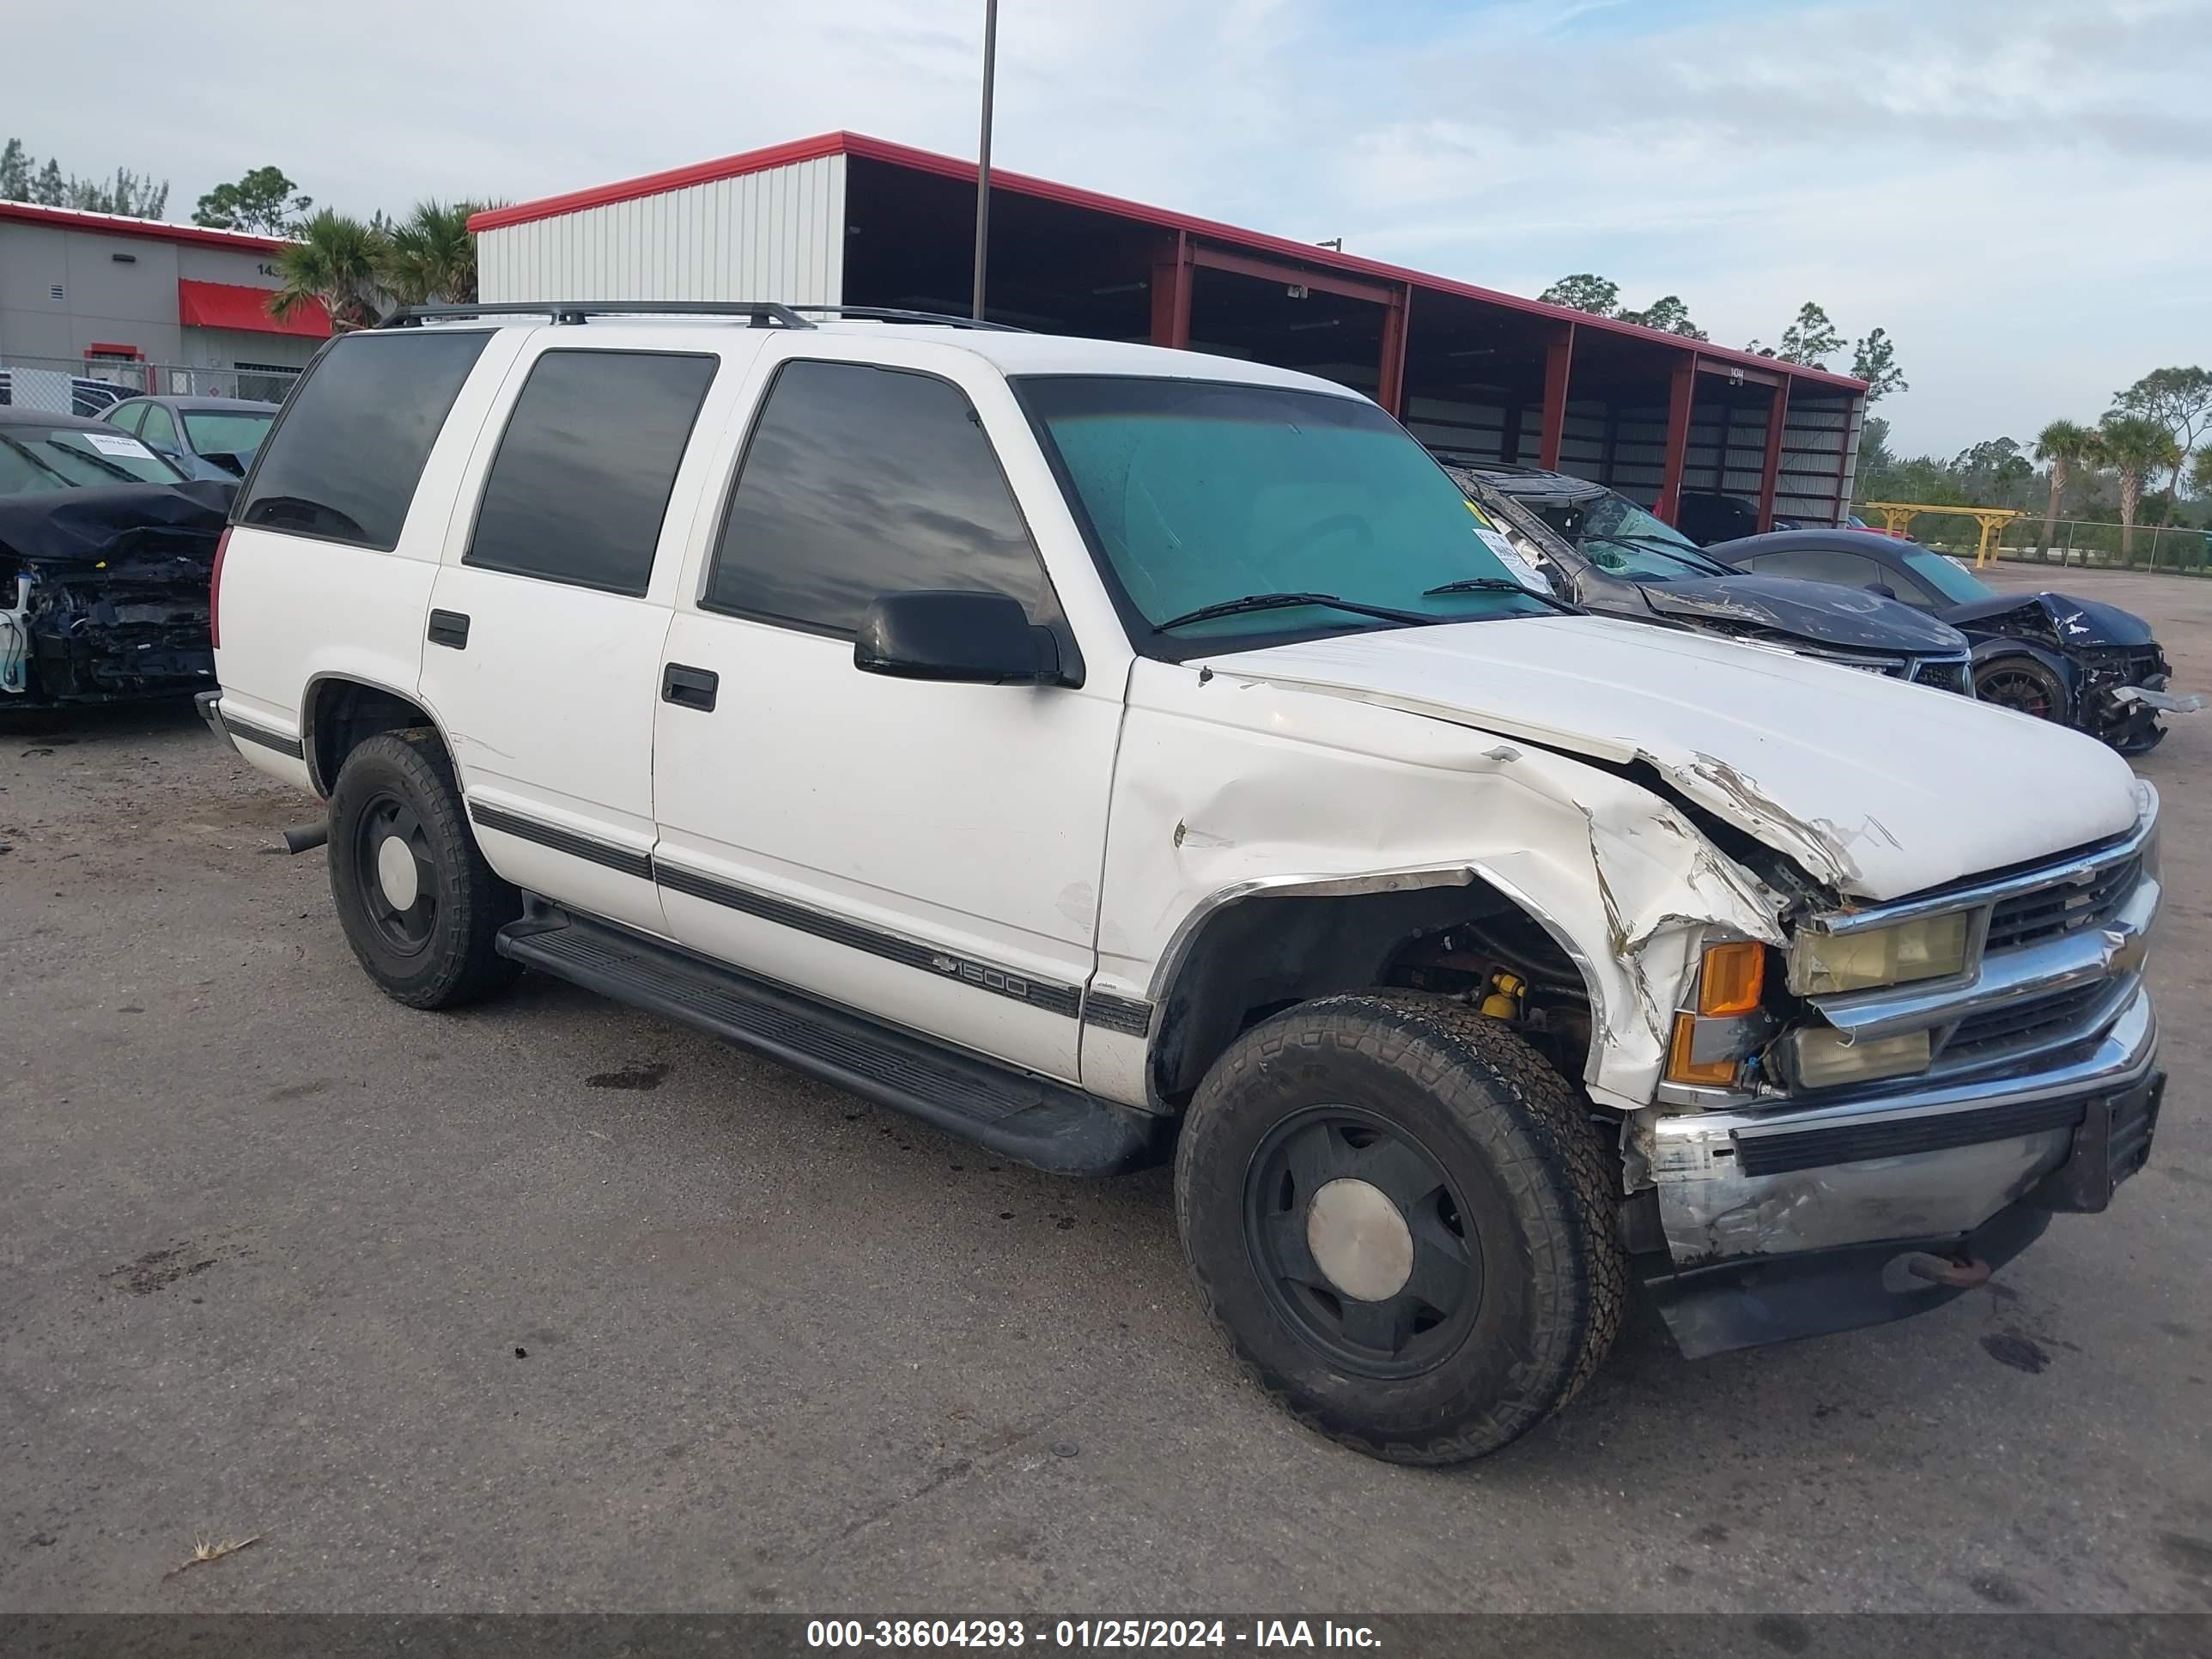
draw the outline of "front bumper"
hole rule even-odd
[[[2142,686],[2124,686],[2108,694],[2112,702],[2125,708],[2139,708],[2166,714],[2189,714],[2201,711],[2206,704],[2202,694],[2179,693]]]
[[[1688,1113],[1658,1121],[1650,1156],[1668,1257],[1646,1259],[1644,1277],[1684,1352],[1699,1353],[1906,1316],[1960,1291],[1899,1270],[1905,1258],[1927,1255],[1996,1265],[2030,1243],[2051,1210],[2103,1209],[2114,1186],[2146,1162],[2164,1079],[2155,1070],[2157,1029],[2148,995],[2138,984],[2114,1021],[2068,1060],[2026,1073],[1930,1085],[1915,1091],[1793,1110]]]

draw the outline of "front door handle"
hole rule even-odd
[[[458,649],[466,648],[471,618],[465,614],[433,608],[429,612],[427,636],[429,642]]]
[[[670,662],[665,667],[661,694],[664,701],[675,705],[705,711],[714,710],[720,677],[715,672]]]

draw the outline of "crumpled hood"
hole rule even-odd
[[[1692,625],[1702,623],[1771,629],[1824,647],[1880,653],[1910,654],[1966,653],[1969,643],[1959,630],[1929,613],[1869,591],[1790,579],[1747,574],[1697,578],[1641,584],[1643,594],[1656,614]]]
[[[2047,591],[2030,596],[2008,592],[1948,609],[1943,614],[1947,620],[1970,629],[2022,610],[2040,609],[2061,647],[2116,646],[2130,647],[2152,643],[2154,638],[2149,624],[2142,617],[2115,606]]]
[[[1858,671],[1692,633],[1591,617],[1558,616],[1383,630],[1230,654],[1209,660],[1214,673],[1346,696],[1619,763],[1648,761],[1685,797],[1781,852],[1844,893],[1876,901],[1900,897],[2002,866],[2047,857],[2129,830],[2137,817],[2137,793],[2129,765],[2094,738],[2011,711]]]
[[[204,546],[210,560],[236,493],[237,484],[197,482],[175,484],[144,483],[106,485],[0,496],[0,549],[29,563],[90,563],[112,556],[127,541],[175,546]]]

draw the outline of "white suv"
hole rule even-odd
[[[2063,1209],[2100,1209],[2147,1153],[2162,1083],[2141,969],[2158,896],[2152,793],[2094,740],[1998,708],[1703,635],[1590,617],[1528,587],[1434,460],[1373,403],[1333,383],[1249,363],[1148,347],[781,307],[576,305],[424,316],[334,341],[304,376],[242,490],[216,579],[220,684],[205,712],[258,766],[328,798],[331,887],[345,935],[370,976],[403,1003],[438,1009],[496,991],[526,965],[720,1034],[1048,1170],[1103,1175],[1173,1156],[1177,1221],[1202,1296],[1252,1373],[1306,1423],[1384,1458],[1441,1462],[1494,1449],[1567,1401],[1598,1365],[1638,1278],[1691,1354],[1901,1316],[1978,1285]]]

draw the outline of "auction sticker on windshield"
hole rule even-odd
[[[137,440],[125,434],[87,431],[80,434],[87,443],[105,454],[146,459],[154,459],[153,453]]]
[[[1523,557],[1504,535],[1492,529],[1478,526],[1476,533],[1516,580],[1534,591],[1549,594],[1553,591],[1548,580]]]

